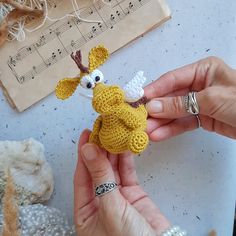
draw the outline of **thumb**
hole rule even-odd
[[[92,178],[93,184],[96,186],[104,183],[110,181],[115,181],[114,173],[112,169],[112,167],[107,157],[107,153],[103,150],[94,144],[88,143],[83,146],[81,152],[82,150],[82,157],[89,172]]]
[[[190,115],[186,110],[184,103],[184,101],[183,96],[177,96],[175,97],[169,97],[155,98],[148,102],[146,106],[147,111],[149,115],[155,118],[178,118],[185,117]]]

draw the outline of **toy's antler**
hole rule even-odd
[[[82,63],[82,57],[80,49],[78,52],[77,50],[75,56],[72,52],[71,55],[71,57],[75,62],[82,73],[89,73],[89,71],[88,67],[85,67]]]

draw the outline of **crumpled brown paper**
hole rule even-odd
[[[17,21],[23,18],[25,18],[25,19],[30,17],[33,18],[39,18],[43,16],[45,11],[37,9],[33,9],[23,4],[21,4],[13,0],[0,0],[0,3],[7,4],[11,5],[14,9],[8,13],[0,24],[0,47],[5,43],[8,37],[9,33],[9,29],[16,24]]]

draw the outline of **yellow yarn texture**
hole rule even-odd
[[[56,96],[61,99],[63,100],[66,99],[72,95],[76,89],[80,81],[79,79],[75,78],[76,79],[70,78],[64,78],[64,79],[59,81],[56,88]]]
[[[100,66],[101,65],[108,59],[109,55],[109,53],[107,49],[100,45],[99,46],[92,48],[89,53],[89,71],[90,73]]]
[[[92,103],[94,110],[100,114],[94,123],[93,130],[90,136],[89,141],[107,150],[108,152],[116,154],[123,153],[128,150],[136,154],[142,152],[147,146],[149,141],[148,136],[145,131],[147,118],[147,112],[143,103],[136,108],[133,107],[125,101],[125,95],[123,90],[118,86],[108,86],[103,83],[97,83],[93,89],[93,98]],[[81,52],[77,52],[73,59],[81,70],[78,78],[67,78],[60,81],[59,82],[56,88],[56,96],[61,99],[66,99],[72,95],[80,83],[81,79],[86,75],[89,75],[109,58],[109,51],[103,46],[99,45],[99,46],[92,48],[89,53],[89,62],[88,71],[82,64]]]
[[[98,84],[94,89],[93,107],[100,115],[97,119],[94,124],[93,130],[90,136],[90,142],[95,143],[101,147],[102,147],[111,153],[117,154],[122,153],[128,150],[136,154],[140,153],[147,147],[148,143],[148,136],[145,131],[146,125],[147,116],[147,112],[144,105],[140,105],[139,107],[135,108],[131,107],[124,99],[124,92],[120,87],[116,86],[107,86],[103,84]]]

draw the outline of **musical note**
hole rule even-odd
[[[59,49],[57,50],[59,55],[62,55],[62,53],[61,49]]]
[[[70,27],[68,28],[72,28],[73,25],[72,24],[69,20],[67,23],[67,25]]]
[[[72,52],[77,49],[79,48],[86,43],[86,39],[85,41],[84,37],[82,37],[77,40],[76,41],[72,40],[70,44],[70,45],[67,46],[66,49],[68,52]]]
[[[90,40],[94,38],[94,36],[92,32],[91,32],[85,36],[89,37],[87,38]]]
[[[148,0],[138,0],[138,1],[141,6],[148,2]]]
[[[89,10],[89,14],[92,15],[93,13],[93,9],[91,7]]]
[[[29,71],[19,78],[21,79],[22,83],[27,81],[30,80],[34,79],[35,78],[35,74],[36,74],[33,70],[33,69]]]
[[[48,69],[75,50],[79,49],[89,41],[94,39],[105,31],[111,29],[128,15],[135,11],[140,7],[151,0],[114,0],[107,0],[111,3],[112,13],[104,15],[102,10],[106,7],[104,3],[99,9],[97,1],[90,7],[82,11],[80,15],[83,18],[93,15],[99,17],[100,22],[91,24],[93,25],[88,24],[89,30],[84,32],[83,31],[84,22],[77,18],[65,19],[54,23],[48,26],[38,38],[35,42],[17,51],[15,55],[11,55],[8,60],[8,64],[13,74],[21,85],[22,84],[30,80],[35,79],[39,74]],[[29,66],[30,70],[23,74],[17,72],[17,63],[26,60]],[[40,49],[45,46],[53,40],[55,40],[55,45],[61,45],[57,48],[52,49],[48,48],[50,55],[48,58],[48,53],[41,53],[45,51]],[[65,40],[65,36],[68,30],[71,30],[79,32],[74,34],[75,38],[68,41]],[[35,53],[41,61],[36,64],[26,57],[34,53]],[[51,3],[53,7],[54,2]]]
[[[119,18],[121,14],[117,9],[116,13]]]
[[[99,21],[98,26],[100,28],[102,28],[102,25]]]
[[[20,53],[17,53],[15,57],[16,62],[17,61],[20,61],[22,58]]]
[[[81,24],[82,21],[80,19],[76,18],[77,19],[74,19],[75,24],[77,25]]]
[[[46,44],[46,39],[44,35],[42,35],[42,37],[41,35],[39,39],[35,44],[35,46],[38,48]]]
[[[56,57],[55,53],[52,53],[52,57],[50,57],[54,60]]]
[[[71,40],[71,47],[73,48],[76,44],[74,40]]]
[[[114,21],[115,18],[113,14],[111,14],[110,19],[112,21]]]
[[[38,67],[34,66],[32,68],[35,73],[37,74],[37,68]]]
[[[131,9],[127,8],[125,9],[124,10],[124,11],[126,15],[130,14],[130,10]]]
[[[95,26],[92,27],[92,32],[95,33],[96,33],[97,30]]]
[[[63,1],[61,0],[46,0],[48,1],[51,8],[56,8],[57,7],[57,3],[58,5],[59,3]]]
[[[100,32],[101,33],[107,29],[107,27],[105,23],[98,23],[98,27]]]
[[[26,50],[31,53],[32,52],[32,48],[31,47],[27,47]]]
[[[15,68],[16,64],[16,60],[12,57],[10,55],[8,62],[8,64],[13,65]]]
[[[56,36],[58,37],[62,34],[61,33],[60,31],[55,31]]]
[[[25,80],[25,78],[26,77],[22,76],[18,78],[18,82],[21,84],[23,84]]]

